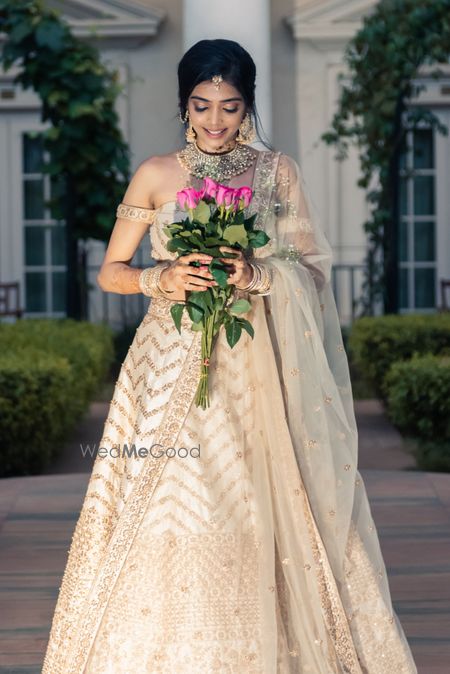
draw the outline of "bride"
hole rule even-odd
[[[386,571],[364,485],[357,468],[357,439],[348,369],[330,283],[331,254],[296,162],[281,152],[253,150],[255,66],[249,54],[233,40],[202,40],[185,53],[178,68],[180,116],[186,127],[186,146],[176,152],[147,159],[139,166],[124,196],[97,281],[105,291],[127,294],[142,292],[151,298],[149,308],[138,328],[118,376],[102,438],[68,556],[43,667],[43,674],[344,674],[413,674],[417,672],[402,627],[392,606]],[[241,254],[228,265],[228,282],[252,304],[246,315],[254,327],[254,339],[245,332],[232,350],[221,328],[210,362],[210,406],[204,411],[193,403],[200,371],[201,339],[185,312],[179,334],[169,313],[172,304],[214,284],[206,254],[180,256],[167,251],[164,227],[181,216],[175,193],[186,186],[199,187],[205,175],[233,187],[252,186],[254,195],[248,211],[257,214],[256,225],[271,237],[250,259]],[[137,246],[149,232],[155,265],[142,270],[129,267]]]

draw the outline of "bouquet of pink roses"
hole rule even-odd
[[[217,258],[234,258],[233,254],[220,251],[220,246],[231,246],[243,251],[264,246],[270,240],[266,232],[253,228],[257,213],[245,218],[245,210],[252,200],[252,189],[246,186],[236,189],[230,188],[205,177],[201,190],[186,188],[176,194],[180,208],[187,212],[187,217],[180,222],[175,222],[165,227],[164,231],[169,238],[167,249],[171,252],[177,252],[179,256],[195,252],[207,254],[213,257],[208,267],[218,285],[203,291],[190,291],[186,303],[176,303],[171,308],[171,315],[180,334],[182,313],[185,309],[192,321],[192,329],[202,331],[202,358],[200,378],[195,400],[196,405],[204,409],[209,405],[208,376],[210,359],[220,327],[224,324],[228,343],[232,349],[240,338],[243,328],[253,339],[254,333],[251,323],[240,315],[251,309],[250,303],[242,298],[235,301],[236,286],[227,283],[227,267]],[[190,264],[197,267],[201,264],[196,261]]]

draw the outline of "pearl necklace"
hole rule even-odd
[[[198,178],[202,178],[209,177],[219,182],[230,179],[233,176],[242,174],[253,164],[255,157],[248,147],[240,143],[236,143],[232,150],[224,153],[208,153],[200,149],[196,142],[187,145],[184,149],[177,153],[177,158],[182,167],[192,175]]]

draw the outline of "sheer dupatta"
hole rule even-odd
[[[363,482],[357,470],[357,435],[348,365],[331,285],[331,249],[321,229],[318,216],[307,190],[299,168],[291,158],[277,153],[263,153],[257,171],[253,208],[258,214],[257,223],[272,238],[266,246],[255,251],[258,261],[273,268],[273,281],[270,294],[263,297],[252,296],[252,319],[255,329],[252,357],[253,377],[261,382],[257,399],[257,415],[262,437],[266,439],[265,455],[272,484],[272,500],[277,548],[278,589],[290,655],[298,660],[298,668],[291,662],[289,672],[343,672],[371,674],[384,674],[388,671],[405,674],[415,674],[416,670],[403,630],[392,608],[386,571]],[[274,386],[271,368],[278,371],[280,386]]]

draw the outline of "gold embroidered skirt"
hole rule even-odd
[[[171,302],[155,298],[135,335],[118,377],[100,445],[104,456],[97,456],[75,532],[53,622],[43,674],[384,674],[412,674],[416,672],[405,638],[377,572],[383,563],[377,546],[370,548],[362,542],[360,521],[351,522],[342,575],[351,581],[344,585],[334,573],[296,460],[276,355],[267,324],[268,306],[261,297],[254,297],[248,317],[256,329],[253,341],[245,332],[232,350],[221,331],[210,363],[211,406],[205,411],[192,404],[199,374],[200,334],[190,331],[190,319],[184,317],[180,336],[169,313]],[[361,512],[368,507],[364,487],[360,482]]]

